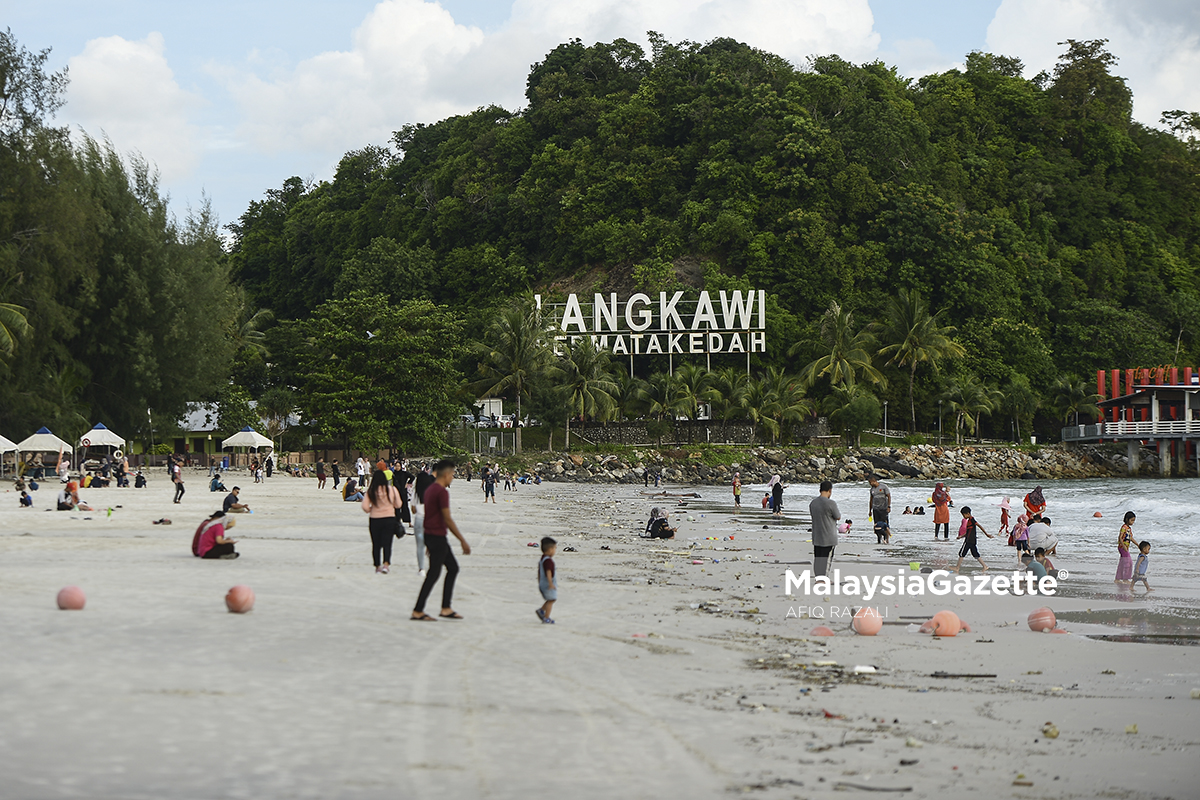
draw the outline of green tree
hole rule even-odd
[[[886,386],[886,379],[873,363],[874,336],[866,329],[855,331],[852,312],[842,308],[836,301],[832,301],[821,320],[818,346],[822,355],[804,367],[801,373],[809,387],[826,375],[833,386],[854,386],[860,375],[871,383]],[[796,354],[808,342],[801,341],[792,345],[788,352],[789,356]]]
[[[18,339],[27,336],[33,331],[26,317],[26,309],[19,305],[8,303],[0,303],[0,357],[11,357],[16,349]]]
[[[1022,441],[1021,428],[1024,421],[1027,430],[1031,428],[1033,418],[1041,405],[1041,398],[1026,376],[1016,373],[1010,379],[1003,390],[1002,408],[1012,416],[1016,442]]]
[[[823,401],[822,408],[829,416],[830,423],[841,432],[847,443],[861,448],[861,436],[864,431],[878,426],[882,416],[882,409],[877,397],[859,385],[838,385]]]
[[[1092,391],[1086,381],[1068,376],[1058,378],[1050,388],[1050,405],[1064,424],[1069,424],[1072,417],[1074,417],[1074,424],[1078,425],[1080,414],[1099,415],[1099,395]]]
[[[581,337],[572,345],[567,347],[554,369],[553,379],[565,397],[567,414],[566,435],[566,448],[570,447],[570,419],[574,417],[582,421],[588,418],[602,422],[610,420],[618,407],[615,397],[618,388],[611,375],[608,351],[597,350],[590,337]]]
[[[453,366],[464,353],[461,322],[450,312],[427,301],[411,301],[392,307],[384,295],[355,292],[345,299],[328,301],[317,308],[313,319],[295,323],[312,342],[300,359],[304,373],[299,386],[298,405],[326,436],[346,436],[354,448],[369,451],[393,446],[407,452],[430,452],[445,448],[445,432],[459,410],[453,398],[462,376]]]
[[[712,379],[713,396],[711,402],[713,417],[721,422],[721,439],[727,440],[728,424],[733,420],[745,415],[744,399],[751,380],[748,373],[738,367],[726,367],[713,372]]]
[[[222,388],[217,401],[217,411],[216,428],[225,439],[248,426],[256,430],[262,426],[262,421],[260,416],[251,405],[251,398],[248,392],[244,389],[235,385],[229,385]]]
[[[888,358],[888,363],[909,368],[910,433],[916,432],[916,417],[914,391],[916,370],[919,365],[928,364],[935,368],[943,359],[963,357],[965,349],[950,337],[955,331],[954,326],[942,326],[937,312],[931,315],[919,292],[902,289],[888,302],[883,320],[873,327],[883,344],[879,351],[880,356]]]
[[[548,335],[537,311],[524,302],[502,308],[489,327],[484,341],[474,343],[473,352],[477,356],[480,379],[472,385],[479,397],[503,396],[511,392],[515,395],[518,420],[523,420],[522,401],[528,403],[531,388],[551,366],[552,354]],[[521,427],[516,428],[516,451],[521,451]]]
[[[674,427],[675,417],[679,414],[686,413],[687,402],[682,393],[678,382],[668,373],[660,372],[652,375],[645,381],[640,394],[648,413],[659,422],[655,427],[657,444],[661,448],[663,433]]]

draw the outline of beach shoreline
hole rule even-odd
[[[1082,570],[1076,587],[1056,597],[890,598],[879,636],[854,636],[845,617],[824,620],[838,635],[813,638],[813,608],[863,604],[785,595],[786,569],[803,570],[812,556],[803,497],[789,497],[781,521],[750,507],[735,515],[725,489],[672,485],[669,493],[702,495],[670,508],[681,529],[675,541],[638,538],[654,499],[639,486],[548,483],[500,493],[485,506],[477,483],[454,481],[451,509],[475,551],[464,558],[455,604],[464,621],[419,625],[405,621],[419,585],[411,536],[396,541],[392,575],[373,574],[364,513],[308,480],[277,476],[262,484],[238,483],[255,513],[238,518],[241,559],[204,563],[187,553],[194,527],[224,496],[206,493],[197,470],[181,506],[172,505],[169,483],[155,474],[148,489],[84,491],[96,514],[17,510],[14,493],[0,511],[0,715],[0,770],[15,797],[351,797],[682,796],[821,797],[852,786],[913,789],[905,796],[1124,797],[1193,797],[1196,749],[1190,691],[1200,684],[1191,647],[1103,641],[1082,634],[1120,629],[1106,622],[1062,622],[1070,636],[1033,633],[1024,618],[1042,604],[1067,617],[1109,610],[1196,607],[1190,584],[1165,573],[1153,601],[1106,599],[1099,567]],[[834,561],[843,574],[877,575],[941,557],[907,528],[890,548],[867,541],[864,486],[839,483],[833,492],[845,515],[864,514]],[[554,627],[537,624],[536,541],[545,534],[559,541],[560,598]],[[945,607],[955,611],[973,630],[942,640],[907,629]],[[223,594],[234,583],[253,587],[258,605],[246,616],[226,613]],[[85,588],[89,603],[83,612],[57,611],[53,595],[69,583]],[[989,539],[980,546],[985,559],[1012,552]],[[934,678],[936,673],[997,675],[993,678]],[[1055,740],[1041,734],[1046,721],[1062,732]]]

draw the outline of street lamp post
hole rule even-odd
[[[942,444],[942,411],[943,401],[939,399],[939,430],[938,445],[941,446]]]
[[[884,433],[883,431],[884,439],[885,448],[887,444],[888,430],[888,402],[889,401],[885,400],[884,405]]]

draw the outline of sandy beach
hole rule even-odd
[[[717,489],[690,503],[642,496],[642,487],[546,483],[498,493],[497,504],[482,504],[478,483],[451,486],[452,512],[475,550],[464,558],[454,606],[466,619],[417,624],[407,620],[419,587],[412,537],[396,542],[392,575],[374,574],[365,514],[311,480],[277,476],[259,486],[232,474],[255,513],[237,519],[238,561],[200,561],[189,554],[193,531],[224,495],[209,494],[205,473],[190,473],[181,506],[160,470],[147,489],[83,491],[96,512],[48,512],[55,486],[43,485],[34,510],[18,509],[15,492],[0,494],[0,792],[6,798],[714,797],[805,798],[905,789],[904,797],[1200,798],[1199,659],[1194,647],[1095,640],[1100,624],[1062,622],[1071,635],[1034,634],[1024,620],[1044,604],[1061,614],[1138,607],[1142,600],[1115,602],[1110,575],[1080,575],[1060,597],[878,598],[886,624],[875,638],[850,633],[848,613],[861,599],[786,596],[784,570],[803,571],[812,557],[805,507],[794,504],[781,521],[749,505],[735,517]],[[901,528],[899,544],[879,548],[865,523],[865,486],[839,487],[833,492],[848,517],[864,516],[839,549],[835,567],[862,576],[895,574],[923,547],[930,565],[947,560],[953,547],[922,542]],[[535,542],[544,534],[558,538],[559,595],[554,626],[538,624]],[[908,629],[944,607],[970,622],[974,632],[940,640]],[[669,505],[681,532],[673,542],[637,538],[653,505]],[[1195,587],[1169,579],[1159,584],[1155,602],[1196,608]],[[258,598],[251,614],[229,614],[222,598],[234,584],[251,585]],[[57,611],[54,594],[72,583],[88,593],[84,612]],[[1012,550],[981,538],[984,559],[1009,568]],[[810,637],[817,605],[837,636]],[[935,671],[995,678],[934,678]],[[1048,721],[1061,732],[1052,740],[1041,733]]]

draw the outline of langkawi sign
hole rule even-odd
[[[620,301],[615,293],[595,293],[591,303],[581,302],[577,294],[570,294],[565,303],[543,304],[541,295],[535,296],[537,308],[554,314],[553,329],[556,341],[573,343],[583,336],[590,336],[596,347],[623,356],[662,354],[744,354],[765,352],[765,290],[721,291],[713,294],[702,290],[695,299],[684,299],[684,291],[660,292],[656,301],[643,292]]]

